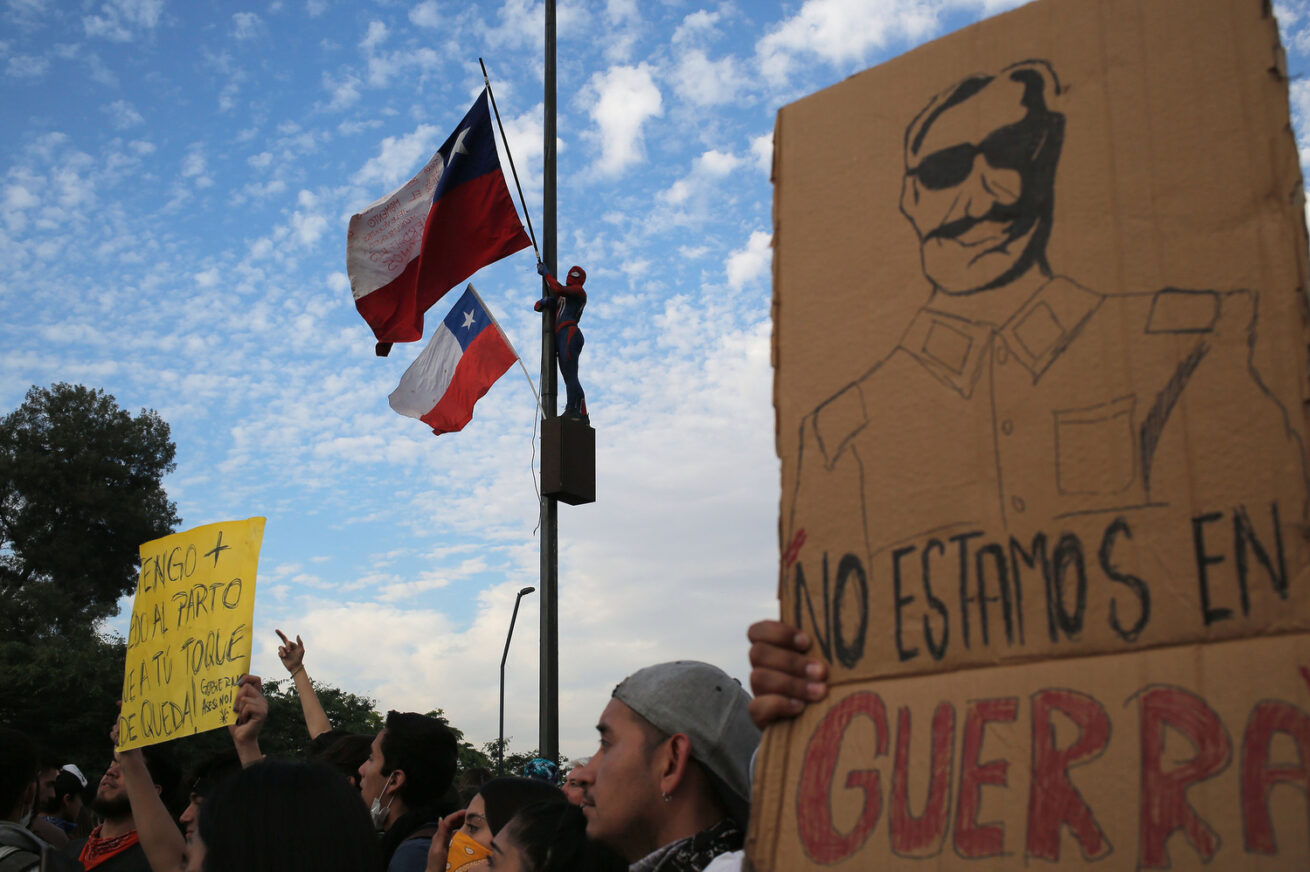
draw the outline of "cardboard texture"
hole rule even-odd
[[[978,688],[1023,701],[1014,717],[1025,719],[1037,688],[1062,686],[1098,698],[1117,726],[1147,686],[1177,681],[1206,700],[1238,743],[1255,697],[1220,680],[1239,676],[1203,646],[1234,652],[1267,695],[1304,706],[1306,686],[1262,672],[1260,652],[1306,653],[1301,631],[1310,630],[1310,540],[1307,536],[1307,248],[1302,180],[1289,118],[1286,72],[1271,9],[1256,0],[1042,0],[940,39],[780,110],[774,134],[774,346],[777,443],[782,465],[779,593],[782,618],[808,632],[831,667],[836,693],[791,729],[766,735],[764,784],[752,825],[752,858],[763,869],[897,867],[883,816],[872,837],[855,839],[874,790],[865,769],[881,748],[867,723],[840,747],[831,792],[832,851],[800,838],[799,824],[824,804],[797,796],[814,730],[849,697],[867,691],[884,696],[892,726],[903,703],[926,730],[938,700],[952,700],[961,731]],[[1083,777],[1114,851],[1085,850],[1097,868],[1163,868],[1126,823],[1135,814],[1140,760],[1119,741]],[[903,850],[909,866],[978,866],[961,857],[994,857],[983,868],[1010,868],[1049,850],[1025,842],[1025,796],[976,819],[1006,821],[1003,851],[977,854],[948,826],[944,850]],[[1212,803],[1226,856],[1248,868],[1237,804],[1214,793],[1219,777],[1186,791],[1187,803]],[[1307,808],[1299,793],[1279,787],[1271,794],[1300,816],[1268,863],[1282,869],[1306,864]],[[910,758],[911,807],[922,814],[928,764],[923,737]],[[1195,831],[1169,844],[1173,869],[1201,861],[1203,839]],[[1085,862],[1066,834],[1059,863]],[[1304,748],[1280,756],[1292,770],[1310,760]],[[1028,759],[1010,764],[1010,784],[1021,784]],[[1281,635],[1289,640],[1230,645],[1226,641]],[[878,789],[888,807],[890,763]]]
[[[1257,0],[1045,0],[958,32],[780,110],[775,135],[775,400],[782,471],[782,614],[814,634],[842,680],[1288,631],[1307,627],[1306,469],[1304,455],[1306,242],[1300,176],[1274,22]]]
[[[789,725],[773,729],[756,765],[757,783],[753,825],[762,807],[780,810],[773,825],[753,828],[749,849],[757,869],[964,869],[1017,870],[1050,867],[1105,870],[1167,869],[1290,870],[1310,868],[1310,804],[1310,635],[1301,634],[910,677],[847,685]]]

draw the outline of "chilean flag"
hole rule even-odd
[[[485,88],[460,124],[423,169],[405,185],[351,218],[348,232],[347,265],[356,307],[375,333],[378,356],[386,356],[392,343],[422,339],[424,313],[440,298],[479,269],[531,244],[517,215],[498,160],[488,106],[488,95]]]
[[[389,395],[389,404],[397,413],[418,419],[431,426],[435,434],[459,431],[471,420],[474,405],[518,358],[511,344],[474,289],[471,283],[450,312],[434,331],[428,345],[405,372],[397,389]]]

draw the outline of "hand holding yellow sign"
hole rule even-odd
[[[119,726],[119,751],[144,746],[232,724],[239,680],[249,669],[257,561],[265,522],[263,516],[244,520],[211,524],[151,541],[140,547],[141,567],[130,626]]]

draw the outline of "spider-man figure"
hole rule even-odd
[[[544,277],[549,291],[547,296],[534,304],[534,309],[539,312],[554,299],[557,303],[555,329],[558,364],[566,386],[566,407],[562,417],[589,422],[583,389],[578,378],[578,359],[584,344],[584,337],[578,325],[588,297],[583,286],[586,278],[585,270],[577,265],[571,267],[566,278],[566,284],[561,285],[542,262],[538,262],[538,273]]]

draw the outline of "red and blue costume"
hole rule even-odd
[[[566,406],[563,417],[589,422],[583,389],[578,378],[578,359],[584,344],[584,337],[578,325],[588,297],[584,288],[586,273],[580,266],[571,266],[564,285],[549,273],[544,264],[538,263],[538,271],[545,279],[548,289],[548,296],[536,302],[533,309],[540,311],[554,299],[556,306],[555,334],[559,369],[566,385]]]

